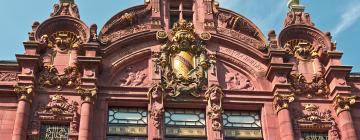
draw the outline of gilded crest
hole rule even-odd
[[[175,97],[183,93],[190,94],[197,97],[199,96],[198,91],[202,89],[206,84],[207,80],[206,71],[210,66],[205,47],[205,41],[210,39],[211,35],[208,33],[202,33],[200,36],[195,33],[193,24],[184,20],[180,20],[179,22],[175,23],[173,28],[171,32],[171,39],[169,40],[162,46],[160,54],[154,62],[160,68],[162,77],[162,84],[166,90],[170,91],[170,96]],[[162,36],[166,37],[163,31],[161,31]]]

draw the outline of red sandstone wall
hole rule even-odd
[[[7,98],[1,97],[0,100],[0,139],[5,140],[10,140],[12,137],[12,132],[14,127],[16,112],[16,99],[15,97],[11,97]]]

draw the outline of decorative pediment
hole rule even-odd
[[[332,112],[328,109],[326,109],[322,111],[320,110],[320,106],[313,104],[305,104],[304,106],[303,104],[301,111],[297,109],[295,112],[296,112],[294,122],[294,126],[295,130],[326,130],[330,131],[332,136],[337,139],[340,139],[340,132],[338,128],[334,118],[332,116]]]
[[[60,2],[59,4],[55,4],[54,7],[53,11],[50,16],[52,17],[57,16],[70,16],[76,18],[80,18],[80,16],[78,8],[74,1],[75,0],[60,0]]]
[[[79,116],[77,112],[78,108],[78,103],[74,101],[70,102],[64,97],[60,95],[56,95],[52,96],[47,104],[40,104],[38,109],[35,111],[33,119],[31,123],[31,128],[29,133],[28,134],[29,139],[31,140],[35,140],[39,139],[41,126],[42,124],[51,123],[68,124],[69,126],[68,138],[73,139],[77,138],[79,126]]]
[[[69,103],[68,101],[69,100],[64,97],[60,95],[56,95],[51,97],[49,103],[45,105],[43,104],[42,104],[37,112],[37,116],[38,116],[40,120],[63,120],[72,121],[75,114],[76,117],[78,107],[78,103],[73,101],[74,102]]]

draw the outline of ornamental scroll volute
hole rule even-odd
[[[75,87],[79,85],[81,76],[79,72],[79,69],[77,65],[77,60],[78,50],[81,48],[83,40],[76,33],[68,31],[58,31],[49,36],[45,34],[40,39],[40,44],[42,48],[43,52],[41,55],[43,64],[41,71],[39,75],[39,83],[41,87],[48,87],[46,88],[56,87],[59,91],[64,87]]]
[[[154,55],[158,57],[154,59],[156,69],[162,76],[161,80],[161,84],[166,92],[169,93],[169,96],[176,97],[182,94],[189,94],[199,98],[199,93],[207,84],[207,75],[206,71],[211,65],[208,58],[207,53],[205,46],[205,41],[209,40],[212,36],[208,33],[203,33],[199,36],[195,33],[193,24],[184,20],[180,20],[180,21],[174,24],[174,27],[171,32],[171,40],[167,40],[168,38],[166,32],[160,30],[157,34],[157,39],[165,42],[165,44],[161,47],[161,51],[159,55]]]
[[[55,95],[51,97],[50,96],[49,102],[46,104],[40,104],[38,108],[35,112],[33,118],[33,119],[30,125],[29,139],[34,140],[38,140],[40,136],[40,132],[41,124],[60,124],[67,125],[69,126],[68,137],[68,138],[72,140],[77,138],[79,126],[79,115],[77,111],[78,109],[78,103],[74,101],[69,102],[66,98],[60,95]]]

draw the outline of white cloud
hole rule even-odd
[[[341,20],[333,30],[332,32],[334,35],[335,36],[346,30],[346,29],[350,27],[355,23],[357,22],[360,17],[360,2],[356,3],[351,2],[351,4],[341,16]]]

